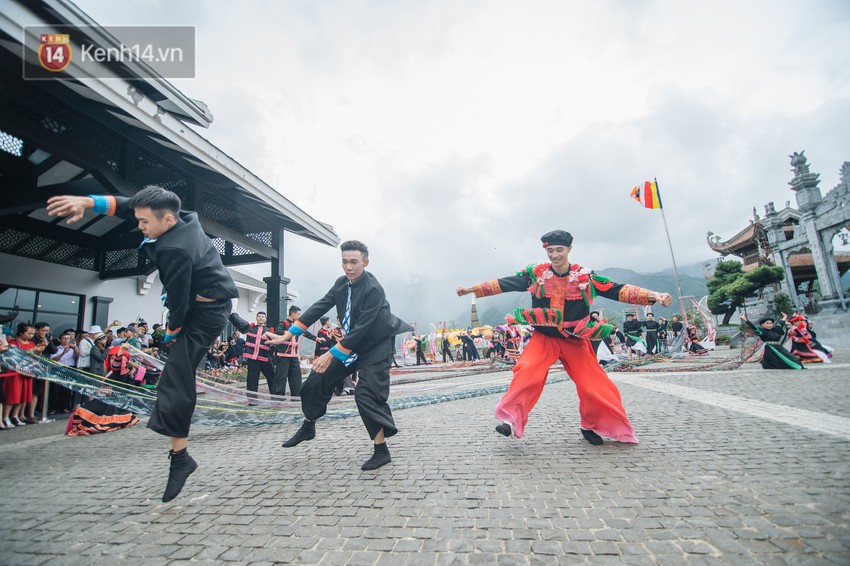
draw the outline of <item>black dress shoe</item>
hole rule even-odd
[[[315,438],[315,421],[311,421],[305,420],[297,432],[288,440],[281,445],[284,447],[293,447],[304,441],[308,441]]]
[[[593,445],[603,445],[603,439],[597,434],[594,431],[585,429],[580,429],[583,436],[587,441]]]
[[[165,491],[162,498],[162,502],[168,502],[175,498],[182,490],[189,475],[197,469],[198,465],[188,453],[187,448],[177,452],[170,451],[169,458],[171,461],[168,479]]]

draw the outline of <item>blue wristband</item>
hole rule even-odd
[[[343,352],[336,346],[334,346],[328,351],[336,358],[344,363],[347,361],[350,355]]]
[[[299,337],[303,334],[304,330],[299,326],[294,324],[287,330],[292,334],[297,338]]]
[[[180,334],[182,330],[183,329],[179,329],[173,333],[166,331],[166,333],[163,340],[164,343],[167,343],[177,338]]]
[[[94,203],[93,212],[100,214],[105,214],[109,211],[110,205],[109,201],[105,196],[101,195],[89,195],[89,198],[93,199]]]

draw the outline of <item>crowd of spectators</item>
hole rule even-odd
[[[246,342],[237,329],[225,342],[218,337],[208,351],[206,359],[206,369],[219,369],[229,367],[239,367],[245,364],[243,357]]]
[[[132,386],[142,386],[153,383],[158,375],[157,370],[138,356],[131,355],[132,347],[155,357],[165,350],[163,325],[155,324],[151,329],[143,319],[123,327],[116,319],[105,330],[96,324],[87,329],[66,329],[57,335],[53,334],[50,325],[44,322],[18,324],[14,332],[4,327],[0,335],[0,352],[13,348],[34,352],[48,358],[57,364],[76,368],[93,376],[106,377]],[[3,371],[0,393],[0,431],[36,423],[46,415],[69,414],[82,400],[81,396],[60,384],[32,378],[13,371]],[[46,397],[47,407],[43,406]]]

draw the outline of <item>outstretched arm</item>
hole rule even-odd
[[[279,335],[271,332],[264,332],[263,337],[268,344],[276,345],[292,341],[293,333],[287,330],[283,335]]]
[[[752,329],[755,334],[760,337],[762,336],[762,330],[751,322],[745,314],[741,314],[740,317],[748,327]]]
[[[477,284],[469,287],[461,286],[456,287],[456,292],[458,296],[463,296],[469,294],[474,294],[477,298],[500,294],[505,292],[524,291],[528,290],[531,283],[530,278],[525,274],[521,274],[492,280]]]
[[[617,284],[609,281],[605,286],[597,285],[597,294],[609,299],[630,304],[643,305],[652,305],[657,304],[667,307],[672,303],[672,296],[668,293],[658,292],[645,289],[629,284]],[[591,284],[597,284],[592,281]]]
[[[67,223],[71,224],[81,219],[87,210],[92,209],[95,213],[110,216],[117,216],[126,220],[135,221],[134,211],[130,206],[131,199],[127,197],[110,195],[92,195],[86,196],[62,195],[49,198],[47,202],[47,211],[50,216],[68,217]]]
[[[63,195],[51,197],[48,201],[47,211],[50,216],[58,216],[64,218],[68,218],[67,223],[71,224],[81,219],[86,210],[95,208],[95,202],[93,198],[84,196]]]

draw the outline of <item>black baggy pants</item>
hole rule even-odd
[[[447,360],[447,356],[453,362],[454,362],[454,358],[450,349],[446,348],[445,347],[442,351],[442,356],[444,364]]]
[[[187,438],[196,403],[196,393],[195,372],[215,339],[224,329],[231,307],[230,300],[212,302],[193,302],[182,330],[169,350],[168,357],[157,386],[157,399],[147,427],[161,434],[175,438]]]
[[[420,361],[425,364],[427,365],[428,363],[426,358],[422,349],[417,348],[416,353],[417,358],[416,363],[416,365],[420,365]]]
[[[315,420],[324,415],[335,388],[354,372],[359,370],[359,376],[355,390],[355,401],[362,420],[372,440],[383,428],[385,437],[391,437],[398,432],[387,400],[389,393],[390,369],[392,362],[393,338],[389,338],[370,349],[357,352],[357,362],[347,366],[334,357],[325,373],[311,372],[302,386],[301,393],[302,412],[307,420]]]
[[[276,378],[274,365],[269,361],[263,361],[248,359],[246,361],[248,370],[247,373],[247,387],[249,399],[256,399],[256,396],[252,396],[250,392],[257,392],[259,385],[259,377],[262,372],[267,382],[270,394],[278,394],[279,387]]]
[[[275,371],[275,380],[278,391],[271,393],[279,395],[285,395],[287,382],[288,380],[291,396],[299,396],[302,385],[302,376],[301,372],[300,361],[298,357],[276,356]]]

